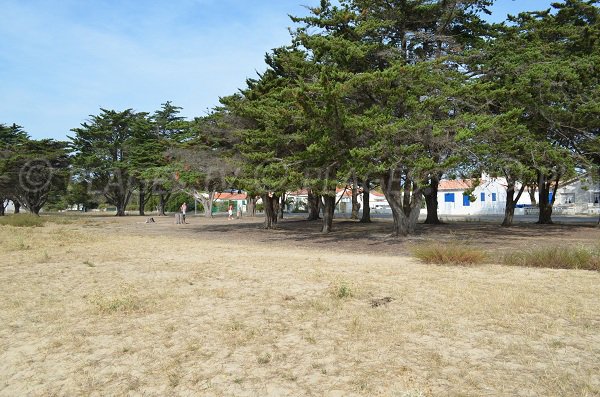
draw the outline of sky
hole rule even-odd
[[[290,43],[289,29],[292,25],[288,15],[303,15],[307,13],[305,6],[317,6],[319,0],[66,0],[0,0],[0,124],[21,124],[33,139],[49,138],[64,139],[92,115],[101,112],[99,108],[153,112],[167,101],[183,108],[181,115],[190,118],[207,114],[218,103],[219,97],[229,95],[244,87],[246,79],[265,69],[264,55],[272,49]],[[496,0],[490,21],[502,21],[508,13],[549,8],[550,0]]]

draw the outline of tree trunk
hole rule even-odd
[[[212,210],[215,192],[213,191],[209,192],[206,196],[195,191],[194,196],[195,199],[200,200],[203,206],[204,211],[204,215],[207,219],[212,217]]]
[[[21,205],[19,201],[13,200],[14,212],[14,214],[19,214],[20,212]]]
[[[158,215],[159,216],[166,216],[165,212],[166,202],[166,195],[162,193],[160,193],[159,196]]]
[[[122,202],[117,205],[117,211],[116,216],[125,216],[125,207]]]
[[[140,187],[138,204],[139,206],[139,215],[144,217],[145,213],[144,209],[146,201],[145,198],[146,194],[143,190],[141,186]]]
[[[277,222],[277,221],[281,219],[280,216],[280,202],[278,197],[274,195],[273,196],[272,206],[273,208],[273,214],[275,221],[276,224]]]
[[[358,201],[358,197],[359,193],[358,191],[359,187],[358,184],[358,180],[355,174],[353,174],[352,187],[352,208],[351,219],[355,220],[359,219],[359,215],[360,205]]]
[[[285,205],[286,196],[285,193],[283,193],[280,199],[279,210],[279,219],[283,219],[284,215]]]
[[[257,216],[256,215],[256,204],[257,198],[254,196],[250,197],[250,195],[247,196],[248,200],[247,208],[248,216],[253,217]]]
[[[559,177],[553,182],[551,178],[548,178],[540,173],[538,175],[539,183],[538,181],[539,199],[539,213],[538,224],[553,224],[552,217],[553,207],[556,197],[559,181]],[[550,198],[550,193],[552,193],[552,198]]]
[[[265,210],[265,214],[264,229],[274,229],[276,225],[277,221],[277,212],[274,204],[278,201],[278,197],[270,193],[266,193],[261,196],[262,197],[263,205]]]
[[[8,200],[1,198],[0,199],[0,216],[5,216],[5,211],[8,204]]]
[[[441,176],[439,174],[431,175],[430,182],[430,186],[426,189],[424,195],[426,204],[427,212],[427,216],[424,224],[438,225],[442,223],[439,219],[438,214],[438,193],[440,180]]]
[[[394,225],[393,235],[398,237],[407,235],[414,232],[419,214],[423,195],[416,183],[410,182],[407,177],[403,187],[400,176],[396,177],[396,172],[392,170],[388,173],[384,174],[381,178],[382,189],[392,210]]]
[[[310,221],[314,221],[320,219],[319,215],[320,205],[320,195],[316,194],[314,194],[312,190],[308,190],[308,220]]]
[[[323,198],[324,203],[323,210],[323,220],[322,233],[329,233],[332,231],[332,227],[335,207],[335,203],[336,199],[335,195],[331,196],[332,195],[324,195]]]
[[[534,184],[530,184],[527,188],[530,199],[531,205],[535,207],[536,205],[537,207],[537,201],[535,195],[536,190],[537,190],[535,185]]]
[[[370,213],[370,182],[369,180],[365,180],[363,184],[363,194],[362,192],[363,198],[363,204],[362,215],[360,221],[362,223],[369,223],[371,222]]]
[[[525,189],[525,185],[522,185],[518,192],[515,198],[515,182],[507,177],[507,191],[505,211],[505,215],[501,226],[505,227],[512,226],[514,217],[515,208]]]
[[[507,188],[507,194],[505,210],[505,215],[501,226],[506,227],[513,225],[514,212],[515,208],[514,195],[515,189],[514,185],[510,184]]]

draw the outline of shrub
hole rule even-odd
[[[18,227],[36,227],[43,226],[46,220],[39,216],[31,214],[16,214],[12,215],[0,217],[0,225],[8,225]]]
[[[523,250],[509,253],[503,256],[503,264],[511,266],[538,267],[543,268],[566,269],[579,269],[600,271],[600,246],[594,248],[582,246],[575,247],[557,246],[542,247],[527,251]]]
[[[349,298],[355,296],[350,286],[344,281],[334,282],[330,287],[329,290],[331,296],[337,299],[342,299]]]
[[[412,249],[412,254],[417,258],[425,263],[436,264],[473,265],[483,263],[486,259],[486,253],[482,250],[478,248],[469,246],[463,243],[459,242],[455,243],[424,245],[417,246]]]

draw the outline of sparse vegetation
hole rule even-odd
[[[315,250],[291,247],[287,236],[281,233],[273,245],[263,246],[260,234],[252,234],[224,219],[198,220],[198,229],[186,231],[175,227],[171,219],[161,218],[152,229],[140,227],[140,217],[112,218],[91,218],[99,224],[94,228],[83,228],[91,219],[82,217],[69,226],[48,222],[44,228],[2,228],[0,247],[8,247],[0,256],[0,335],[10,335],[10,344],[0,342],[5,369],[0,371],[0,395],[19,395],[30,386],[36,395],[51,395],[56,389],[72,395],[167,394],[204,393],[214,395],[267,394],[271,393],[324,395],[335,389],[342,395],[420,396],[502,394],[509,390],[522,390],[531,395],[597,395],[600,391],[596,378],[599,342],[595,339],[600,272],[565,271],[484,265],[476,269],[445,266],[422,266],[395,254],[406,254],[406,246],[398,243],[382,255],[358,252],[362,244],[373,247],[373,239],[353,240],[356,251],[349,251],[337,241],[313,246]],[[579,231],[582,244],[592,245],[600,230],[584,228]],[[48,376],[48,367],[71,374],[68,378]],[[227,230],[236,242],[235,247],[214,229]],[[523,244],[524,231],[512,244]],[[14,249],[20,243],[31,248],[24,250]],[[458,226],[472,233],[468,224]],[[468,240],[461,233],[454,240]]]
[[[267,364],[271,361],[272,357],[270,353],[261,353],[257,358],[257,363],[263,365]]]
[[[353,296],[353,292],[351,288],[346,281],[340,281],[333,283],[330,288],[330,292],[333,297],[337,299],[344,299],[349,298]]]
[[[471,246],[461,242],[440,244],[438,243],[422,244],[414,247],[411,251],[414,256],[425,263],[431,264],[450,265],[474,265],[483,263],[487,258],[486,252],[479,248]]]
[[[0,217],[0,225],[8,225],[16,227],[40,227],[44,225],[46,221],[43,217],[31,214],[14,214],[16,215],[11,215]]]
[[[503,264],[511,266],[517,266],[547,268],[562,269],[576,269],[600,271],[600,245],[594,248],[583,246],[547,246],[526,250],[522,250],[505,254],[503,258]]]
[[[141,311],[143,306],[141,300],[130,287],[125,287],[115,293],[108,293],[96,292],[90,297],[89,301],[97,311],[102,314],[129,313]]]

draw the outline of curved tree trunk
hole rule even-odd
[[[437,174],[431,176],[430,181],[430,186],[426,189],[424,194],[426,205],[427,211],[427,215],[426,219],[424,223],[427,224],[437,225],[442,223],[438,216],[438,192],[440,180],[441,176]]]
[[[528,193],[530,198],[531,205],[535,207],[537,206],[537,201],[535,195],[537,188],[535,184],[531,184],[527,186]]]
[[[212,191],[207,194],[201,194],[197,192],[194,193],[194,197],[202,203],[204,211],[204,217],[209,218],[213,217],[212,216],[212,211],[215,193],[215,191]]]
[[[505,211],[505,215],[501,226],[505,227],[512,226],[513,222],[515,209],[519,200],[524,192],[525,186],[526,185],[522,185],[515,198],[515,182],[507,177],[507,191]]]
[[[5,216],[5,214],[6,208],[8,204],[8,200],[4,199],[5,198],[0,198],[0,216]]]
[[[368,179],[364,181],[363,186],[363,201],[362,199],[363,204],[362,215],[360,221],[362,223],[369,223],[371,222],[370,213],[370,182]]]
[[[329,233],[332,231],[332,227],[334,215],[335,205],[336,198],[335,195],[331,196],[332,195],[323,195],[323,202],[324,203],[323,210],[323,220],[322,233]]]
[[[15,200],[13,200],[14,212],[14,214],[16,214],[20,213],[21,203],[19,201]]]

